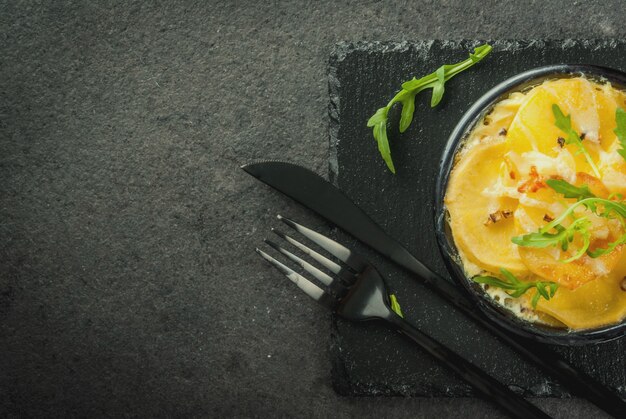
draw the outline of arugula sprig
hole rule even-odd
[[[514,298],[518,298],[524,294],[529,290],[534,288],[537,291],[530,302],[534,309],[541,297],[549,301],[555,294],[560,284],[554,282],[534,281],[521,281],[509,271],[504,268],[499,268],[503,277],[502,279],[491,276],[477,276],[472,278],[473,282],[494,286],[503,289],[509,295]]]
[[[592,193],[587,184],[585,184],[579,187],[571,184],[565,180],[559,179],[546,179],[546,184],[555,191],[561,194],[566,198],[573,199],[580,201],[587,198],[596,198],[596,195]],[[592,211],[595,212],[597,208],[594,202],[592,200],[591,202],[587,202],[586,207]]]
[[[587,251],[587,253],[590,257],[595,258],[599,257],[606,254],[611,253],[616,248],[620,245],[626,243],[626,233],[619,238],[615,241],[608,244],[606,248],[597,248],[592,251]]]
[[[395,295],[393,294],[389,294],[390,304],[392,310],[401,317],[404,318],[401,308],[401,307]]]
[[[576,208],[582,205],[593,210],[599,217],[610,218],[614,215],[622,218],[626,218],[626,205],[622,202],[613,201],[601,198],[585,198],[569,206],[564,212],[552,221],[544,226],[538,231],[548,231],[561,223],[572,214]]]
[[[576,154],[583,154],[585,158],[591,167],[596,177],[600,178],[600,174],[598,169],[588,152],[584,146],[580,137],[576,131],[572,128],[571,121],[571,115],[565,116],[560,108],[557,104],[553,104],[552,109],[555,119],[555,125],[566,134],[565,140],[565,144],[574,144],[578,149]]]
[[[520,236],[513,237],[512,242],[521,246],[541,248],[553,246],[560,246],[565,252],[577,233],[582,237],[583,244],[573,256],[560,262],[567,263],[577,259],[586,253],[594,259],[612,251],[621,244],[626,243],[626,233],[615,241],[608,244],[606,248],[598,248],[593,251],[589,250],[591,236],[589,230],[592,224],[587,217],[576,218],[569,226],[564,227],[562,223],[573,215],[574,210],[580,206],[584,206],[597,215],[606,218],[617,217],[625,226],[626,214],[626,203],[596,197],[585,184],[579,187],[572,185],[564,180],[556,179],[550,179],[546,181],[547,185],[557,192],[563,194],[565,198],[577,199],[577,202],[568,207],[562,214],[535,232]]]
[[[415,98],[418,93],[427,89],[432,88],[431,107],[437,106],[443,97],[446,82],[459,73],[469,68],[484,58],[493,48],[489,45],[485,44],[474,49],[467,59],[455,64],[441,66],[433,73],[418,79],[414,78],[402,84],[402,88],[389,102],[385,107],[379,108],[373,116],[367,121],[367,126],[371,128],[380,153],[390,171],[395,174],[396,171],[392,160],[387,132],[387,125],[388,113],[394,103],[401,103],[402,107],[399,130],[402,134],[412,123],[415,106]]]
[[[589,188],[586,184],[579,187],[571,184],[565,180],[559,179],[546,179],[546,184],[558,193],[563,194],[565,198],[573,198],[579,200],[587,198],[592,198],[596,197]]]
[[[579,234],[583,240],[583,245],[578,249],[576,253],[569,258],[560,262],[566,263],[571,262],[583,256],[589,247],[591,239],[591,235],[588,228],[592,225],[588,218],[583,217],[577,219],[568,226],[564,227],[558,224],[553,227],[556,233],[550,233],[541,229],[537,232],[530,233],[522,236],[517,236],[512,238],[512,242],[520,246],[540,248],[544,248],[554,246],[560,246],[564,252],[569,248],[569,244],[574,240],[576,234]]]
[[[616,108],[616,128],[614,131],[621,145],[621,149],[616,150],[626,161],[626,111],[621,108]]]

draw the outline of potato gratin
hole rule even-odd
[[[607,83],[598,83],[582,77],[547,81],[525,92],[515,92],[496,104],[491,112],[473,129],[458,156],[450,178],[445,198],[452,234],[467,276],[483,286],[493,300],[527,320],[575,330],[593,328],[621,322],[626,315],[626,152],[622,148],[626,140],[626,95]]]

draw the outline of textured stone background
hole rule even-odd
[[[473,1],[379,2],[166,2],[160,3],[0,2],[0,384],[0,414],[95,416],[116,415],[278,416],[487,417],[497,413],[490,404],[474,399],[347,399],[336,396],[330,385],[330,315],[303,298],[251,251],[266,234],[278,211],[324,231],[329,226],[241,173],[238,165],[256,159],[288,159],[327,174],[327,59],[334,43],[343,40],[393,40],[485,38],[620,38],[626,34],[623,2],[518,1],[514,2]],[[581,400],[537,400],[538,404],[557,417],[589,417],[598,411]]]

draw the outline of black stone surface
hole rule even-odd
[[[336,42],[347,40],[389,40],[626,37],[623,1],[522,0],[505,4],[497,0],[387,1],[292,0],[283,2],[235,1],[24,1],[0,0],[0,391],[0,417],[298,417],[489,418],[502,416],[490,403],[475,398],[341,397],[333,390],[331,378],[331,315],[304,297],[253,253],[281,213],[328,234],[331,227],[294,203],[251,179],[238,166],[257,159],[285,159],[328,174],[328,58]],[[534,399],[555,418],[599,418],[598,410],[581,399]]]
[[[413,124],[403,135],[397,131],[397,119],[391,123],[390,139],[397,175],[389,173],[378,153],[370,130],[364,123],[406,79],[432,72],[441,64],[461,61],[478,43],[474,41],[451,42],[427,41],[412,43],[346,43],[338,45],[330,60],[331,124],[331,179],[381,225],[435,272],[447,276],[435,239],[433,215],[434,187],[442,151],[452,130],[466,109],[486,91],[505,79],[522,71],[543,65],[563,63],[590,63],[626,70],[626,42],[620,41],[489,41],[495,49],[484,61],[447,83],[444,99],[438,107],[431,109],[429,91],[418,96]],[[466,396],[473,393],[470,388],[399,336],[375,325],[357,325],[334,318],[333,352],[335,357],[333,378],[335,387],[342,395]],[[394,289],[407,319],[526,396],[566,396],[567,392],[562,387],[454,310],[411,277],[386,261],[368,252]],[[608,343],[575,347],[554,347],[570,362],[626,396],[626,340],[621,338]],[[340,234],[340,238],[358,246],[346,236]]]

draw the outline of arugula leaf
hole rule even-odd
[[[400,132],[404,132],[410,125],[412,121],[415,107],[415,94],[411,94],[406,96],[402,101],[402,109],[400,123]]]
[[[445,66],[441,66],[435,73],[437,77],[437,81],[434,84],[432,89],[431,108],[437,106],[443,97],[445,89],[444,84],[445,86],[445,70],[446,72]]]
[[[566,134],[565,141],[566,144],[574,144],[578,149],[577,153],[582,153],[591,167],[596,177],[600,178],[600,174],[596,166],[588,152],[582,143],[579,134],[571,127],[571,115],[565,116],[560,108],[557,104],[552,104],[552,111],[555,118],[555,125]]]
[[[599,257],[612,252],[618,246],[622,244],[626,243],[626,233],[613,242],[608,244],[606,248],[598,248],[592,251],[587,251],[587,253],[590,257],[595,258]]]
[[[509,290],[515,290],[517,289],[515,285],[495,277],[489,276],[477,276],[472,278],[473,281],[478,283],[491,285],[502,289]]]
[[[548,232],[556,226],[561,224],[564,220],[568,218],[578,206],[583,205],[587,207],[591,207],[596,208],[595,213],[599,216],[609,218],[613,212],[619,217],[623,219],[626,218],[626,205],[622,202],[611,201],[611,200],[600,198],[585,198],[573,204],[559,216],[543,227],[538,231],[543,233]],[[604,211],[598,211],[598,203],[604,208]]]
[[[395,174],[395,168],[392,161],[388,138],[387,139],[386,125],[388,108],[381,108],[369,119],[367,126],[373,128],[373,136],[377,142],[379,151],[383,159],[391,171]]]
[[[467,69],[484,58],[493,48],[489,45],[485,44],[474,49],[467,59],[455,64],[441,66],[433,73],[418,79],[414,78],[402,84],[402,89],[389,102],[385,107],[379,108],[373,116],[368,120],[367,125],[372,131],[382,157],[390,171],[395,174],[395,168],[392,161],[387,132],[387,115],[393,104],[402,103],[402,110],[399,127],[401,133],[405,132],[412,122],[415,106],[414,102],[417,94],[426,89],[432,88],[431,107],[435,107],[442,99],[445,89],[444,84],[457,74]]]
[[[557,180],[552,179],[545,181],[548,185],[557,192],[564,194],[565,198],[577,198],[579,203],[583,205],[598,215],[604,217],[609,218],[612,211],[621,218],[626,218],[626,206],[623,201],[623,195],[616,193],[609,195],[608,199],[598,198],[590,191],[587,185],[580,187],[574,186],[563,180]],[[597,204],[601,204],[605,210],[599,212],[597,209]],[[574,208],[575,209],[576,206],[570,208],[566,211],[568,216]],[[563,215],[558,218],[565,218]],[[613,200],[615,197],[618,201]]]
[[[621,147],[622,148],[616,151],[626,160],[626,111],[621,108],[617,108],[615,117],[617,126],[614,132],[620,142]]]
[[[532,288],[536,289],[536,293],[531,300],[531,305],[535,308],[541,296],[548,301],[554,296],[560,284],[553,282],[547,282],[539,281],[531,282],[521,281],[510,272],[504,268],[500,268],[501,275],[505,278],[502,279],[491,276],[476,276],[472,278],[475,283],[486,284],[503,289],[513,298],[518,298]]]
[[[403,318],[404,318],[402,311],[400,306],[395,295],[393,294],[389,294],[389,296],[391,308],[397,315]]]
[[[552,246],[560,246],[564,252],[567,250],[570,242],[572,242],[577,232],[583,239],[583,244],[573,256],[560,262],[567,263],[580,258],[586,252],[590,245],[591,238],[589,228],[592,224],[585,216],[577,219],[568,226],[564,227],[558,224],[553,227],[558,232],[554,233],[541,229],[537,232],[530,233],[522,236],[516,236],[511,239],[516,245],[527,247],[544,248]]]
[[[544,297],[547,300],[554,296],[558,288],[558,284],[553,282],[543,282],[539,281],[535,283],[537,291],[530,302],[535,309],[540,297]]]
[[[563,194],[565,198],[574,198],[579,200],[587,198],[592,198],[596,197],[590,190],[587,185],[583,185],[579,187],[573,185],[564,180],[558,179],[546,179],[546,184],[558,193]]]
[[[591,258],[596,258],[611,252],[618,246],[626,243],[626,234],[615,241],[608,244],[606,248],[601,248],[589,251],[591,236],[589,229],[591,222],[585,217],[578,218],[566,228],[561,224],[569,217],[578,206],[583,205],[595,214],[605,218],[611,218],[615,215],[623,225],[626,225],[626,203],[595,197],[586,184],[578,188],[563,180],[550,179],[545,182],[557,192],[563,194],[565,198],[574,198],[578,200],[558,217],[537,231],[521,236],[516,236],[511,239],[513,243],[521,246],[542,248],[561,245],[562,250],[566,251],[575,234],[579,234],[583,240],[583,246],[571,257],[560,262],[568,263],[582,256],[586,252]],[[553,228],[557,233],[552,233]]]
[[[607,218],[609,218],[612,212],[614,213],[623,219],[626,218],[626,205],[622,202],[613,201],[596,199],[596,201],[600,201],[604,207],[604,211],[598,213],[597,215]],[[582,202],[588,200],[583,200]]]
[[[565,198],[573,198],[579,201],[583,199],[590,198],[595,198],[596,196],[592,193],[587,185],[583,185],[580,187],[575,186],[564,180],[556,179],[546,179],[546,184],[558,193],[563,194]],[[596,204],[592,201],[586,204],[587,208],[596,213]]]

